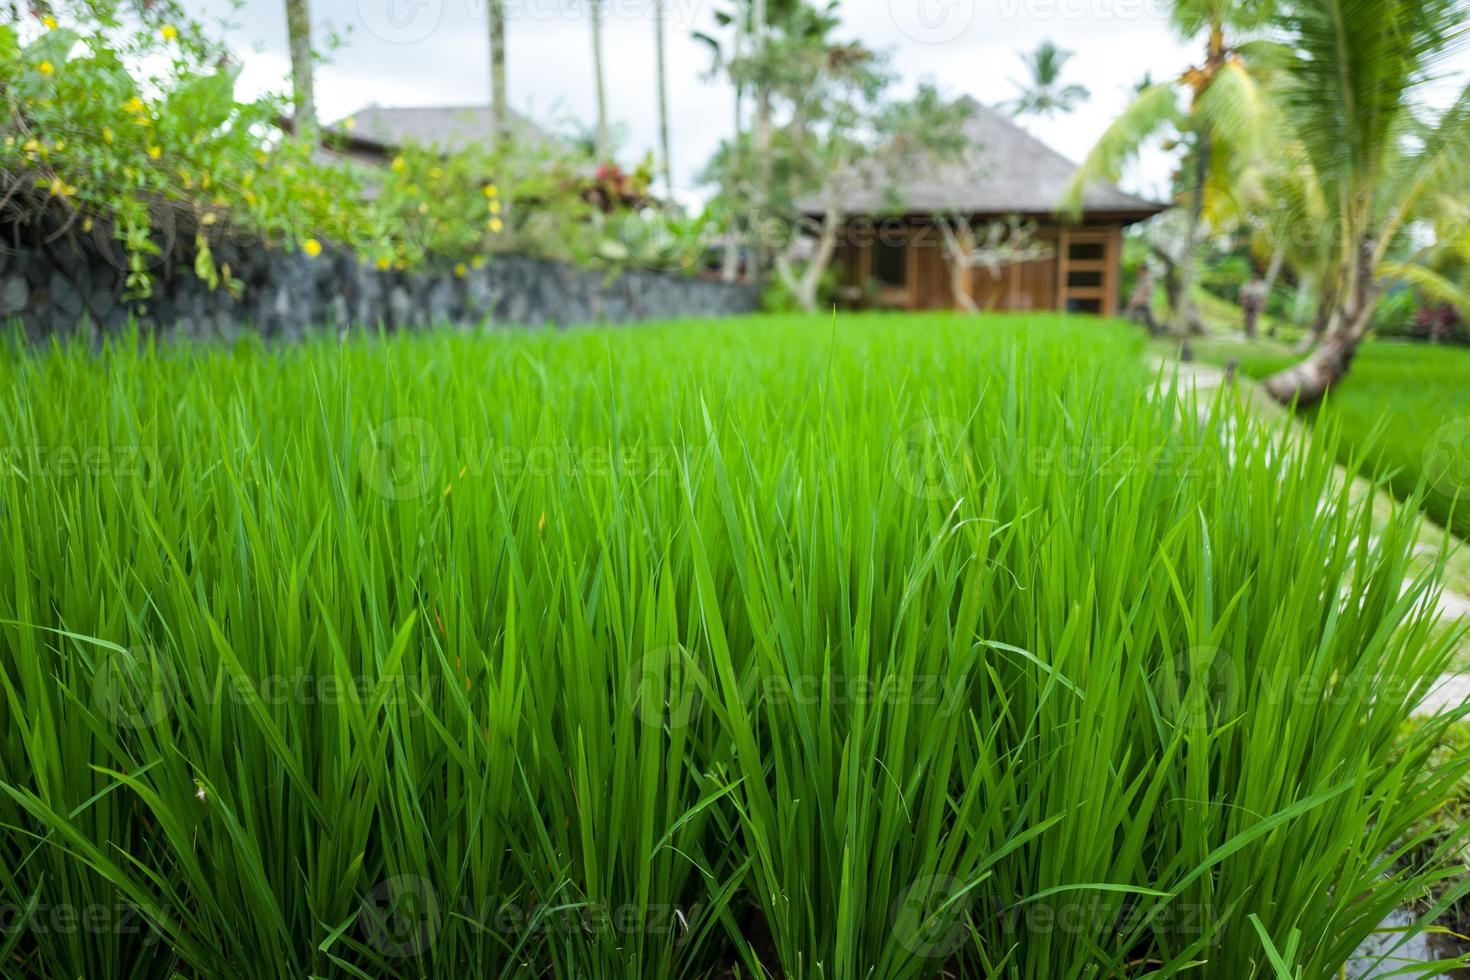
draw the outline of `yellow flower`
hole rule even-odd
[[[407,169],[407,162],[402,156],[398,156],[392,161],[391,168],[395,173],[404,173]]]
[[[319,241],[314,238],[308,238],[302,244],[302,250],[308,256],[314,258],[320,255],[322,251],[322,247]]]
[[[94,226],[94,220],[90,217],[86,217],[82,223],[82,229],[84,233],[90,233]]]
[[[443,172],[441,168],[437,167],[430,168],[429,174],[432,179],[439,179],[443,177]]]
[[[57,22],[55,18],[49,14],[42,17],[42,22],[45,28],[49,30],[54,30],[57,26]]]
[[[486,198],[496,198],[499,194],[498,187],[494,184],[488,184],[483,189],[483,193]]]
[[[122,106],[127,113],[136,115],[141,113],[145,110],[145,105],[140,98],[134,96]]]
[[[59,140],[54,144],[54,148],[56,152],[60,152],[64,151],[66,144],[64,140]]]
[[[384,256],[377,259],[376,265],[379,270],[387,270],[390,266],[390,260]]]
[[[408,263],[406,259],[400,258],[394,264],[395,268],[400,271],[407,269]]]
[[[165,41],[172,41],[177,37],[178,33],[177,29],[171,25],[165,25],[161,30],[161,35]]]
[[[114,141],[114,135],[110,127],[104,127],[102,134],[104,141],[108,144],[112,144]]]
[[[471,265],[474,269],[482,269],[485,263],[484,257],[477,255],[472,258]]]
[[[489,212],[493,215],[497,215],[501,213],[502,207],[501,203],[498,199],[489,200]]]
[[[464,277],[468,271],[465,263],[461,262],[454,265],[454,273],[456,277]]]
[[[156,160],[160,158],[162,153],[161,147],[154,145],[149,147],[147,151],[150,158]]]
[[[344,119],[342,123],[344,128],[350,131],[354,129],[357,124],[354,116],[349,116]]]
[[[503,222],[500,218],[496,217],[489,220],[488,226],[491,232],[497,234],[503,231],[504,226]]]
[[[417,211],[421,215],[425,215],[429,212],[429,207],[427,203],[421,203],[418,207]]]
[[[51,61],[47,60],[41,62],[39,66],[40,73],[44,76],[51,76],[54,72],[54,67]]]

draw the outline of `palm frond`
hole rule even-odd
[[[1266,87],[1239,61],[1230,61],[1219,70],[1201,95],[1198,105],[1199,118],[1209,126],[1212,137],[1243,162],[1258,156],[1266,150],[1276,130],[1274,112]]]
[[[1470,195],[1470,85],[1466,86],[1456,101],[1424,139],[1420,151],[1406,156],[1390,184],[1391,198],[1381,237],[1380,249],[1386,251],[1401,228],[1426,210],[1427,203],[1445,195],[1459,200]]]
[[[1080,212],[1083,194],[1087,186],[1097,181],[1116,181],[1126,165],[1135,159],[1147,142],[1167,126],[1180,122],[1179,91],[1173,81],[1154,85],[1142,91],[1138,96],[1109,127],[1077,170],[1072,182],[1063,198],[1062,208],[1075,214]]]
[[[1282,100],[1322,179],[1344,197],[1357,200],[1383,174],[1404,114],[1412,110],[1416,86],[1440,64],[1464,34],[1464,4],[1458,0],[1300,0],[1291,4],[1288,19],[1296,55],[1284,70],[1289,80]]]
[[[1432,301],[1446,303],[1463,310],[1470,310],[1470,291],[1424,265],[1409,263],[1386,263],[1380,267],[1380,279],[1390,281],[1396,280],[1408,283],[1418,288]]]

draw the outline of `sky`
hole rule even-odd
[[[1146,71],[1156,79],[1175,77],[1201,57],[1196,47],[1177,38],[1167,25],[1168,0],[844,0],[842,34],[889,54],[904,91],[927,79],[951,96],[970,95],[990,105],[1012,97],[1025,73],[1018,54],[1048,39],[1075,53],[1064,79],[1089,86],[1093,99],[1073,115],[1024,122],[1025,127],[1070,158],[1080,160],[1123,106]],[[322,119],[333,122],[369,104],[403,107],[488,103],[486,0],[311,0],[316,41],[336,34],[342,40],[317,72],[317,99]],[[596,116],[587,0],[506,0],[509,86],[512,107],[553,129],[586,128]],[[727,0],[667,0],[671,126],[675,185],[693,193],[705,162],[733,128],[733,95],[728,85],[709,77],[709,52],[693,32],[714,30],[714,14]],[[605,0],[604,50],[610,115],[623,136],[619,158],[633,164],[655,147],[657,137],[654,0]],[[189,0],[189,7],[229,20],[226,37],[243,61],[242,86],[247,94],[285,88],[289,68],[282,1],[246,0],[234,10],[227,0]],[[1156,197],[1166,194],[1171,166],[1168,156],[1157,149],[1144,155],[1122,181],[1125,189]]]

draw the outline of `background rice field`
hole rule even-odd
[[[1229,403],[1208,414],[1158,392],[1133,331],[1091,320],[864,316],[670,324],[631,331],[365,337],[282,348],[4,351],[0,365],[0,815],[0,959],[5,977],[937,977],[1330,977],[1387,912],[1432,890],[1445,856],[1416,831],[1470,767],[1466,750],[1434,752],[1448,718],[1403,744],[1398,733],[1459,639],[1432,631],[1434,578],[1412,573],[1413,507],[1380,527],[1334,478],[1331,425],[1299,444],[1259,428]]]

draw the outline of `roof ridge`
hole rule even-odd
[[[966,94],[961,101],[967,101],[982,110],[996,122],[1006,127],[1019,138],[1023,139],[1038,151],[1065,165],[1074,172],[1080,168],[1081,164],[1060,151],[1023,126],[1010,115],[996,107],[988,105]],[[1088,183],[1091,187],[1113,192],[1145,205],[1154,206],[1158,203],[1142,196],[1123,189],[1113,180],[1099,179]]]

